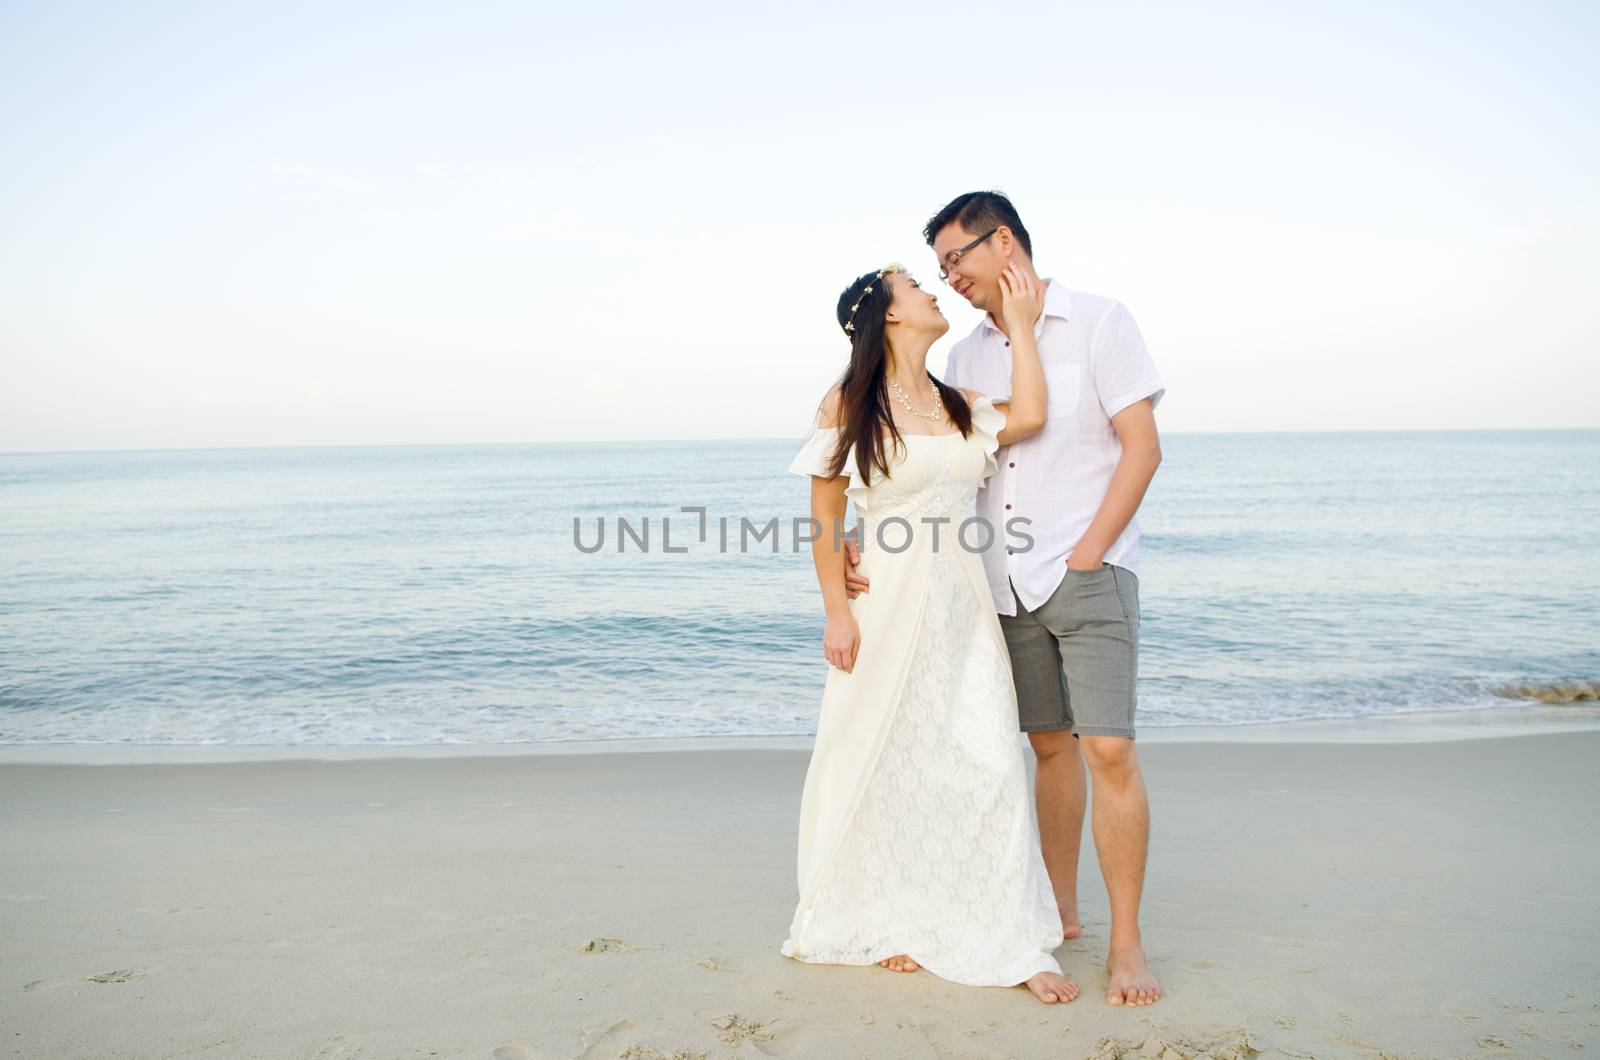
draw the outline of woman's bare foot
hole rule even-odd
[[[1162,996],[1161,987],[1148,969],[1142,945],[1136,944],[1129,946],[1113,948],[1105,963],[1110,979],[1106,999],[1109,1004],[1116,1005],[1142,1006],[1153,1003]]]
[[[1058,907],[1063,927],[1063,942],[1081,937],[1082,933],[1082,925],[1074,906],[1070,911],[1064,907]]]
[[[893,971],[902,972],[916,972],[920,966],[907,955],[902,954],[879,961],[880,965]]]
[[[1070,1002],[1078,995],[1078,986],[1060,974],[1049,972],[1040,972],[1026,981],[1024,985],[1042,1002],[1049,1004]]]

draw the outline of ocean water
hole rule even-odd
[[[0,455],[0,743],[373,744],[524,742],[813,732],[825,670],[819,647],[823,617],[807,548],[795,550],[789,520],[806,515],[809,482],[784,470],[800,441],[259,449]],[[1600,431],[1166,435],[1163,463],[1145,503],[1139,725],[1227,724],[1518,705],[1518,689],[1549,690],[1600,679]],[[777,553],[770,536],[741,553],[738,521],[780,519]],[[617,517],[650,527],[649,550],[617,551]],[[605,521],[606,548],[590,554],[575,546],[574,519],[586,545]],[[697,518],[680,507],[707,508],[707,541],[699,541]],[[673,554],[662,551],[661,517],[671,518]],[[720,518],[730,519],[729,549],[719,545]]]

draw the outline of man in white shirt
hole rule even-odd
[[[1043,852],[1068,939],[1081,936],[1076,883],[1086,794],[1085,761],[1094,784],[1093,833],[1112,912],[1107,999],[1110,1004],[1149,1005],[1162,995],[1148,969],[1138,921],[1149,832],[1148,800],[1133,745],[1137,658],[1139,528],[1135,513],[1161,459],[1153,411],[1165,389],[1128,309],[1114,300],[1074,290],[1050,278],[1035,335],[1047,382],[1047,422],[1042,431],[998,451],[999,467],[978,495],[978,514],[994,529],[997,543],[982,556],[1011,657],[1021,725],[1037,754],[1037,805]],[[1009,200],[994,192],[973,192],[957,197],[929,221],[924,233],[950,286],[988,316],[950,352],[944,382],[1000,398],[1010,395],[1010,340],[1000,313],[999,275],[1012,263],[1037,280],[1029,235]],[[850,564],[846,577],[853,591],[867,588]],[[1021,536],[1006,529],[1022,518]]]

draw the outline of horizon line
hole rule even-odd
[[[608,445],[775,442],[804,441],[804,436],[773,436],[657,438],[627,438],[518,441],[319,443],[244,445],[0,450],[0,457],[25,456],[248,451],[310,449],[510,447]],[[1556,427],[1365,428],[1218,430],[1174,430],[1161,432],[1164,437],[1203,435],[1214,436],[1297,436],[1359,434],[1542,433],[1600,431],[1600,426],[1578,427]]]

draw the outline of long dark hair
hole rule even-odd
[[[903,438],[892,417],[887,384],[886,314],[893,299],[887,274],[876,271],[861,275],[844,289],[836,308],[839,325],[852,324],[845,334],[851,339],[850,361],[839,380],[838,442],[829,462],[829,478],[841,474],[850,446],[855,445],[857,469],[863,481],[872,482],[871,469],[875,467],[888,477],[889,461],[884,435],[887,431],[898,453],[903,446]],[[928,373],[949,417],[964,437],[971,436],[972,412],[963,394]]]

